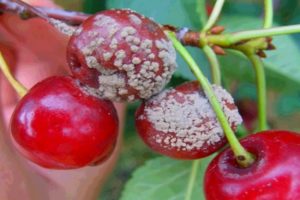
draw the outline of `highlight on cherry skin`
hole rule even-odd
[[[245,168],[241,168],[236,162],[232,152],[229,148],[220,153],[217,157],[212,160],[207,169],[205,174],[204,185],[205,195],[207,200],[254,200],[258,199],[273,200],[300,200],[300,135],[297,133],[281,130],[269,130],[247,136],[247,137],[241,140],[241,144],[256,157],[255,163]]]
[[[14,143],[19,152],[30,160],[43,167],[54,169],[72,169],[94,164],[99,163],[109,157],[114,149],[118,134],[118,120],[117,113],[114,106],[110,101],[97,98],[86,93],[81,87],[78,81],[68,76],[55,76],[46,79],[36,84],[28,92],[18,103],[11,118],[11,131]]]
[[[170,157],[178,159],[195,159],[205,157],[217,151],[227,143],[223,130],[217,120],[216,115],[203,91],[199,85],[198,81],[193,81],[182,84],[172,89],[165,90],[159,94],[143,102],[136,112],[135,119],[136,128],[138,133],[146,144],[152,149],[157,152]],[[234,103],[233,99],[229,93],[219,86],[213,85],[213,89],[232,128],[235,130],[242,120]]]
[[[114,10],[106,10],[91,16],[80,25],[72,36],[68,44],[67,54],[67,58],[72,74],[88,88],[90,92],[113,101],[133,101],[137,99],[148,99],[153,95],[161,91],[168,82],[176,68],[176,53],[171,41],[168,39],[160,25],[150,19],[145,17],[140,14],[128,9],[116,9]]]

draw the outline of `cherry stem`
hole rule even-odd
[[[268,37],[280,35],[293,34],[300,33],[300,24],[296,25],[291,25],[287,26],[275,27],[264,29],[260,29],[243,31],[224,34],[217,35],[213,35],[199,34],[199,32],[189,30],[183,35],[179,38],[178,38],[184,45],[188,46],[192,46],[196,47],[201,48],[204,46],[202,45],[203,41],[207,44],[219,46],[223,48],[234,49],[235,45],[239,44],[238,43],[253,39]]]
[[[197,0],[197,5],[198,5],[197,9],[197,13],[200,18],[200,21],[202,25],[206,24],[206,23],[208,19],[208,17],[206,9],[206,1],[201,0]]]
[[[212,81],[214,84],[221,85],[221,77],[220,66],[219,62],[215,53],[210,46],[206,45],[203,46],[203,51],[205,54],[210,64],[211,71]]]
[[[241,41],[253,39],[257,38],[274,36],[279,35],[291,34],[300,33],[300,25],[290,25],[288,26],[276,27],[264,29],[251,30],[247,31],[243,31],[231,34],[222,35],[225,37],[223,39],[219,38],[220,39],[223,40],[224,44],[229,46],[237,43]],[[213,40],[210,41],[214,43]],[[213,36],[211,36],[212,39],[213,37]],[[216,36],[214,36],[214,37],[218,37]]]
[[[10,71],[10,70],[1,52],[0,53],[0,67],[4,75],[7,79],[11,85],[18,94],[21,98],[22,97],[27,93],[27,89],[19,82],[16,80]]]
[[[200,0],[199,2],[200,6],[202,9],[199,14],[201,18],[202,24],[206,24],[202,30],[204,34],[215,24],[217,20],[224,2],[224,0],[218,0],[214,7],[213,11],[208,20],[207,22],[207,18],[206,6],[205,2]],[[221,83],[221,76],[219,63],[217,57],[215,53],[209,45],[205,44],[203,47],[203,51],[205,54],[210,64],[212,80],[214,83],[220,85]],[[200,164],[200,160],[196,160],[192,162],[192,167],[189,178],[187,189],[184,200],[191,200],[192,196],[193,189],[195,184],[197,173]],[[201,37],[200,34],[202,33],[199,33],[199,38]]]
[[[213,91],[209,82],[206,78],[193,58],[182,44],[177,40],[176,35],[172,32],[168,32],[168,35],[173,44],[175,48],[187,63],[189,67],[196,77],[201,85],[213,109],[217,116],[217,118],[221,125],[224,131],[226,137],[236,158],[240,166],[245,167],[251,165],[254,161],[254,159],[250,153],[246,151],[242,145],[239,142],[237,138],[232,130],[222,109]]]
[[[269,127],[267,126],[266,97],[266,89],[265,72],[263,64],[261,60],[258,56],[253,53],[249,53],[245,52],[245,54],[251,62],[253,66],[255,72],[256,78],[256,86],[258,102],[258,127],[259,131],[265,130]]]
[[[192,197],[192,193],[195,185],[197,173],[200,163],[200,160],[196,160],[192,162],[192,166],[191,171],[189,178],[188,186],[187,187],[187,191],[186,191],[184,200],[191,200]]]
[[[268,129],[267,125],[266,98],[266,86],[265,73],[264,66],[259,56],[255,55],[255,52],[251,51],[251,49],[247,49],[249,50],[244,51],[244,53],[248,58],[251,62],[255,72],[256,82],[256,86],[258,102],[258,130],[260,131]],[[273,20],[273,1],[271,0],[264,0],[264,7],[265,11],[264,22],[264,28],[269,28],[272,26]]]
[[[264,13],[265,11],[264,19],[264,23],[263,27],[265,28],[269,28],[272,27],[273,19],[273,0],[264,0]]]
[[[216,54],[208,44],[204,44],[203,47],[203,51],[207,58],[210,64],[212,80],[214,83],[220,85],[221,83],[221,76],[220,67]],[[205,24],[205,25],[201,33],[199,33],[199,39],[201,36],[201,34],[205,34],[209,29],[211,29],[216,22],[218,18],[224,2],[224,0],[218,0],[215,5],[213,10],[207,22],[207,15],[206,10],[205,1],[202,1],[202,6],[200,7],[205,8],[201,11],[205,12],[199,16],[204,16],[206,17],[202,17],[202,23]],[[200,161],[198,160],[194,160],[196,161],[193,161],[187,189],[184,200],[191,200],[192,196],[192,193],[196,179],[197,171],[199,167]]]
[[[206,32],[212,28],[214,26],[218,19],[224,4],[225,0],[217,0],[215,4],[211,14],[206,24],[202,30],[202,32]]]

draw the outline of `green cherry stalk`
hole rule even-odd
[[[207,44],[204,39],[204,41],[200,41],[199,45],[204,47],[202,49],[208,60],[210,64],[212,80],[214,84],[221,85],[221,76],[220,65],[216,55],[212,48]],[[225,1],[226,0],[218,0],[215,5],[211,14],[208,20],[207,19],[207,14],[205,9],[205,11],[201,10],[205,13],[200,15],[201,20],[205,25],[201,32],[200,33],[200,38],[202,34],[203,35],[206,35],[209,30],[213,27],[217,20],[219,16]],[[185,196],[185,200],[190,200],[192,196],[192,193],[194,186],[198,169],[200,164],[200,160],[199,159],[192,162],[192,167],[189,179],[187,190]],[[202,8],[205,8],[205,1],[201,1],[199,2]]]

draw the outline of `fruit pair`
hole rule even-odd
[[[274,200],[300,200],[300,135],[289,131],[274,130],[272,131],[266,131],[251,135],[241,140],[241,144],[253,155],[255,159],[254,163],[247,167],[241,167],[237,162],[230,147],[217,155],[206,169],[204,184],[205,194],[207,200],[253,200],[259,199]],[[142,138],[149,147],[158,152],[171,157],[179,159],[191,159],[200,158],[211,154],[221,148],[225,142],[225,137],[219,134],[223,132],[214,132],[213,129],[220,129],[216,123],[216,119],[214,115],[208,115],[208,111],[213,113],[202,91],[197,82],[191,82],[178,86],[173,89],[167,90],[143,103],[136,113],[136,125],[138,132]],[[226,114],[228,117],[228,110],[232,112],[229,118],[229,121],[233,129],[240,122],[238,114],[233,115],[236,109],[230,96],[219,88],[213,87]],[[216,143],[211,142],[214,138],[218,139]],[[197,136],[201,131],[202,129],[202,137]],[[198,120],[199,124],[194,123]],[[213,133],[219,133],[215,136]],[[230,117],[236,121],[230,119]]]
[[[98,162],[109,156],[112,151],[117,139],[118,123],[117,115],[113,104],[108,99],[115,101],[132,101],[138,99],[148,98],[160,91],[170,79],[176,67],[176,57],[174,48],[164,33],[160,25],[137,13],[127,9],[125,10],[108,10],[94,15],[85,20],[70,39],[67,50],[67,58],[73,77],[53,77],[45,80],[34,86],[18,104],[11,119],[11,130],[16,146],[22,154],[39,165],[50,168],[61,169],[77,168]]]

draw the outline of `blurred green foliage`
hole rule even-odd
[[[106,7],[106,0],[84,0],[83,3],[83,10],[87,13],[95,13],[105,9]]]

